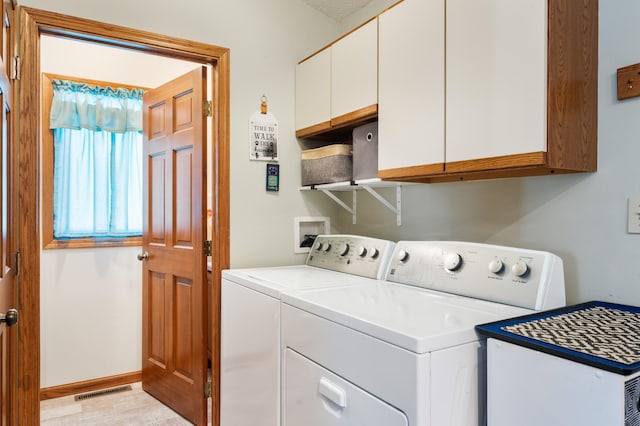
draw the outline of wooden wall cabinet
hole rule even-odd
[[[445,162],[444,173],[438,174],[418,163],[390,171],[381,169],[379,175],[387,179],[430,182],[596,171],[597,165],[597,74],[598,0],[479,0],[446,0],[446,86]],[[381,129],[384,99],[381,93]],[[409,150],[406,157],[420,158]]]
[[[318,136],[333,130],[356,126],[377,117],[378,57],[378,26],[377,19],[372,19],[324,49],[299,63],[296,69],[296,136],[301,138]]]

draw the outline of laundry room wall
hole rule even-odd
[[[137,371],[141,369],[142,269],[136,257],[141,247],[113,247],[80,249],[41,249],[41,386],[46,387]],[[47,73],[148,87],[155,87],[195,68],[197,64],[65,39],[43,36],[41,48],[41,69]]]
[[[627,234],[627,198],[640,196],[640,97],[618,102],[616,92],[616,69],[640,62],[640,53],[635,46],[640,34],[637,18],[640,14],[640,2],[632,0],[599,1],[599,9],[598,172],[589,174],[561,175],[498,180],[405,186],[402,190],[402,226],[395,226],[395,216],[366,193],[358,197],[357,225],[351,225],[351,216],[341,212],[336,224],[343,232],[359,233],[395,240],[424,240],[428,239],[465,240],[545,250],[557,253],[564,261],[568,303],[576,303],[591,300],[601,300],[640,305],[640,234]],[[395,193],[382,191],[390,199]]]

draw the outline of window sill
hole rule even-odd
[[[63,240],[52,240],[43,244],[43,249],[62,249],[85,248],[119,247],[132,246],[142,246],[142,237],[128,237],[126,238],[83,238]]]

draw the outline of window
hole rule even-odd
[[[43,247],[48,248],[140,245],[142,232],[142,89],[123,86],[112,83],[43,74]]]

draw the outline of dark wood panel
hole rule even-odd
[[[174,171],[175,187],[174,185],[175,203],[174,202],[175,210],[174,215],[175,221],[174,230],[175,234],[174,239],[174,244],[181,247],[193,247],[193,225],[192,221],[193,215],[193,199],[192,195],[193,173],[193,147],[189,146],[174,151],[174,162],[175,166]]]
[[[165,229],[166,215],[166,205],[165,190],[164,186],[153,185],[153,182],[159,181],[164,182],[166,179],[165,173],[166,167],[166,156],[164,152],[151,156],[148,160],[150,164],[148,168],[149,178],[149,190],[148,188],[150,210],[148,211],[149,242],[164,245],[166,240]]]
[[[186,128],[190,128],[193,124],[193,103],[194,101],[191,90],[178,96],[174,97],[174,126],[175,132]]]
[[[548,164],[550,168],[578,171],[597,171],[597,110],[598,88],[598,0],[549,0],[548,85],[548,104],[547,108],[548,132],[547,138]]]
[[[167,331],[167,325],[165,319],[165,312],[167,304],[167,277],[163,274],[152,272],[149,277],[148,296],[151,301],[148,310],[148,319],[150,326],[150,338],[148,341],[148,353],[149,360],[155,363],[162,368],[166,368],[167,360]]]
[[[174,287],[175,295],[175,301],[173,314],[175,325],[174,333],[175,337],[174,353],[175,367],[175,371],[181,379],[187,381],[190,385],[194,380],[194,367],[192,354],[194,345],[193,337],[194,335],[194,307],[193,300],[195,296],[193,289],[192,280],[183,278],[178,278]]]
[[[149,140],[152,141],[163,136],[167,135],[166,122],[166,102],[160,102],[150,108],[149,121]]]

